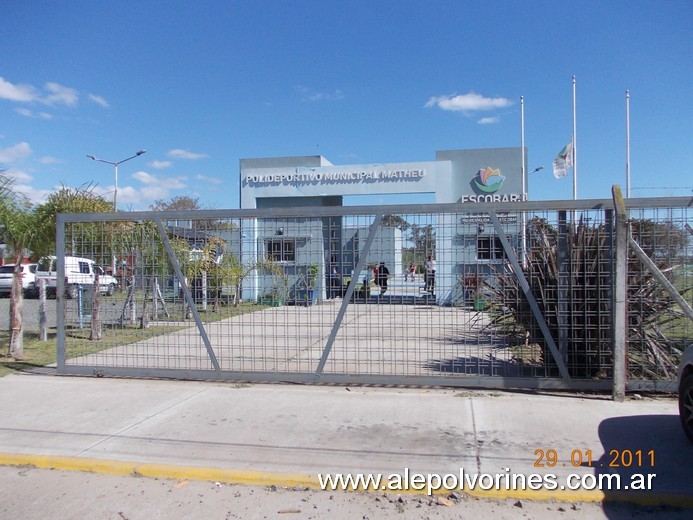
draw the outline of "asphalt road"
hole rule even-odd
[[[33,330],[38,329],[39,319],[39,307],[40,303],[38,299],[25,299],[23,315],[25,328]],[[7,330],[9,326],[9,316],[10,298],[6,296],[0,298],[0,330]],[[56,300],[46,300],[46,314],[49,327],[56,327]]]
[[[578,503],[509,499],[477,499],[463,494],[435,497],[406,494],[320,491],[272,486],[249,486],[183,479],[177,480],[42,469],[27,466],[15,467],[1,466],[0,471],[0,513],[3,517],[76,519],[93,518],[132,520],[159,518],[257,519],[288,518],[295,520],[339,520],[396,518],[400,520],[480,518],[492,518],[496,520],[513,520],[520,517],[541,520],[581,520],[587,518],[616,520],[638,518],[642,520],[685,520],[691,512],[669,507],[611,503]]]

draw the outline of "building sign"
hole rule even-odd
[[[487,224],[491,223],[491,217],[487,214],[468,214],[462,216],[459,220],[459,224]],[[517,223],[517,214],[498,214],[497,217],[500,223]]]
[[[462,195],[460,199],[460,203],[485,203],[508,202],[515,202],[523,200],[520,194],[500,194],[495,192],[500,190],[504,183],[506,177],[501,175],[500,168],[485,167],[479,170],[470,182],[471,190],[476,194]]]
[[[298,184],[315,185],[321,184],[385,182],[408,181],[418,181],[426,175],[426,169],[396,169],[341,171],[327,171],[310,168],[297,168],[294,173],[249,174],[243,177],[242,186],[294,186]]]
[[[516,202],[523,201],[523,191],[521,169],[522,154],[520,148],[494,148],[489,149],[437,151],[435,161],[386,163],[367,163],[344,165],[334,165],[322,156],[312,156],[242,159],[240,175],[241,208],[256,208],[259,200],[262,205],[292,205],[291,200],[309,197],[314,198],[309,204],[322,205],[342,204],[328,197],[388,195],[404,194],[408,195],[433,194],[435,203],[470,203],[474,204]]]
[[[508,202],[518,202],[522,200],[521,194],[487,194],[485,195],[465,195],[461,196],[460,203],[485,203]]]

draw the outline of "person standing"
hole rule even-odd
[[[409,264],[408,276],[410,276],[412,282],[416,281],[415,280],[415,273],[416,267],[414,263],[413,262]],[[405,283],[407,280],[407,275],[405,275]]]
[[[383,295],[387,292],[388,285],[389,270],[382,261],[377,269],[377,284],[380,288],[380,294]]]
[[[436,263],[432,256],[430,254],[424,264],[425,286],[425,290],[432,295],[434,294],[435,281]]]
[[[342,280],[335,267],[333,267],[330,276],[330,298],[335,298],[338,296],[342,297],[343,293]]]

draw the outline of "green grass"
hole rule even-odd
[[[22,360],[16,360],[7,357],[9,342],[9,331],[0,331],[0,343],[2,350],[0,354],[0,377],[4,376],[8,374],[33,368],[45,366],[56,362],[56,355],[57,345],[55,332],[49,334],[47,341],[40,341],[38,332],[25,332],[23,340],[24,348],[24,356]]]
[[[157,326],[157,322],[151,320],[149,328],[141,329],[138,324],[127,324],[121,327],[103,325],[103,340],[93,341],[89,339],[90,327],[66,329],[66,347],[69,357],[77,357],[97,352],[114,347],[113,338],[117,339],[117,345],[125,345],[160,335],[169,334],[194,325],[194,319],[184,319],[182,306],[178,309],[171,309],[171,318],[160,318],[169,321],[181,321],[181,326]],[[47,341],[40,341],[38,331],[25,329],[23,337],[24,354],[22,360],[16,360],[7,356],[9,344],[9,331],[0,331],[0,377],[13,373],[57,363],[57,335],[54,329],[49,331]],[[269,307],[244,302],[239,307],[221,306],[214,310],[209,306],[207,311],[198,310],[201,320],[205,323],[210,323],[249,313],[260,311]]]

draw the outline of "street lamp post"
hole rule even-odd
[[[114,166],[114,191],[113,202],[114,212],[117,212],[117,202],[118,180],[118,165],[129,160],[144,154],[147,150],[139,150],[137,153],[125,159],[118,161],[110,161],[99,158],[93,155],[87,155],[87,157],[95,161],[106,163]],[[112,253],[112,275],[116,277],[116,256]],[[123,284],[124,282],[124,276],[123,278]]]
[[[117,212],[117,202],[118,180],[118,165],[122,163],[146,153],[146,150],[140,150],[134,155],[122,160],[118,161],[110,161],[99,158],[92,155],[87,155],[87,157],[95,161],[106,163],[114,166],[114,192],[113,201],[114,211]]]
[[[523,196],[524,200],[528,200],[528,176],[532,174],[540,171],[544,169],[543,165],[535,168],[527,174],[525,174],[523,182]]]

